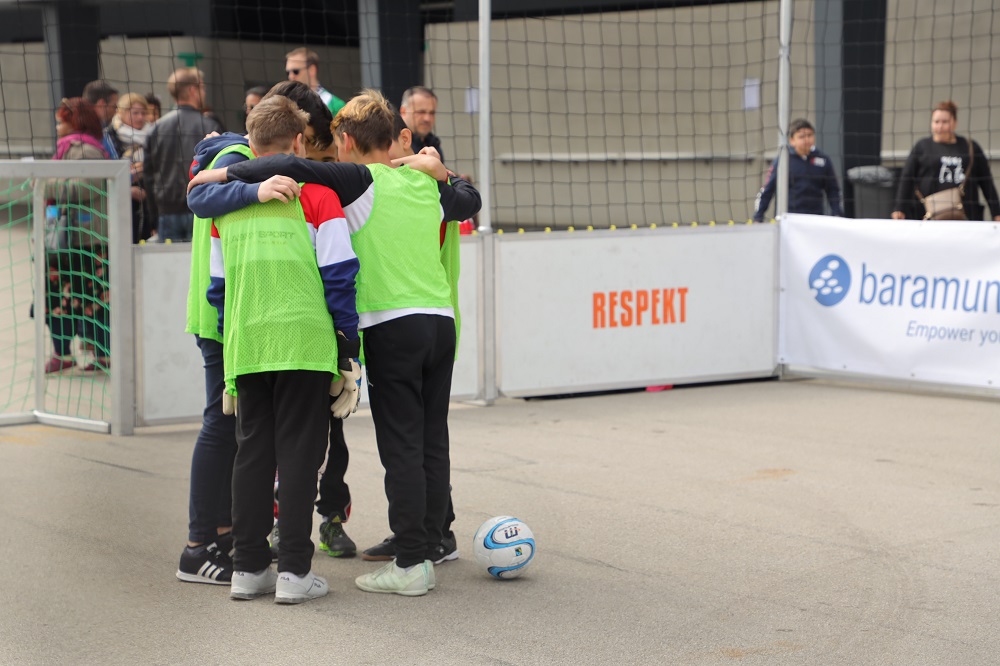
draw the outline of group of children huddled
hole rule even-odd
[[[327,582],[312,572],[312,506],[317,497],[317,476],[325,456],[329,459],[320,485],[321,547],[333,556],[354,555],[355,546],[342,530],[350,511],[350,494],[344,479],[348,460],[342,421],[357,408],[363,362],[389,506],[391,562],[355,580],[361,590],[419,597],[435,587],[434,563],[446,559],[451,514],[448,408],[457,337],[457,223],[478,213],[481,197],[469,183],[449,173],[434,153],[403,156],[397,113],[377,90],[364,90],[329,120],[305,85],[287,81],[275,87],[247,116],[247,137],[229,134],[207,138],[197,149],[188,201],[195,215],[187,331],[195,334],[205,359],[207,400],[205,418],[192,461],[190,534],[176,576],[185,581],[230,584],[232,599],[249,599],[273,593],[277,603],[299,603],[328,594]],[[268,539],[273,527],[273,490],[276,471],[281,479],[276,572]],[[336,148],[337,162],[320,161],[329,154],[330,138]]]

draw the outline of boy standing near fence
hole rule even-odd
[[[768,172],[765,183],[756,197],[753,216],[754,222],[762,222],[777,188],[778,159],[789,159],[789,177],[788,212],[819,215],[824,215],[824,197],[828,202],[832,216],[842,215],[840,186],[830,157],[818,149],[815,144],[815,130],[808,120],[799,117],[790,123],[788,133],[789,139],[787,149],[775,159]]]
[[[236,395],[237,451],[233,475],[233,530],[234,552],[231,598],[248,599],[274,592],[278,603],[299,603],[328,594],[327,581],[312,573],[312,506],[316,493],[316,476],[326,450],[329,394],[341,395],[332,408],[343,417],[356,407],[359,347],[355,278],[359,268],[339,200],[333,190],[317,185],[304,185],[299,199],[255,204],[215,219],[212,229],[212,277],[207,296],[220,313],[220,331],[223,335],[227,394]],[[248,118],[248,139],[255,154],[304,154],[303,134],[309,117],[287,98],[276,96],[258,104]],[[282,533],[276,574],[272,567],[267,538],[272,526],[272,486],[276,468],[282,476]]]

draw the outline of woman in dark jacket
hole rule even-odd
[[[904,208],[915,205],[917,210],[923,210],[919,200],[942,191],[964,185],[962,203],[966,218],[972,220],[983,220],[983,208],[979,202],[979,189],[983,192],[994,221],[1000,221],[1000,203],[987,158],[979,145],[970,139],[956,135],[957,117],[957,107],[951,100],[937,104],[932,113],[931,136],[918,141],[911,151],[901,175],[892,219],[905,219]]]

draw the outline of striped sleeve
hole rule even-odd
[[[348,340],[358,339],[358,315],[356,309],[356,288],[355,281],[359,268],[359,261],[352,248],[349,228],[338,195],[330,188],[314,184],[305,184],[302,189],[301,202],[304,214],[312,233],[319,271],[323,282],[328,309],[333,317],[336,330],[343,332]]]
[[[206,295],[208,302],[218,310],[218,331],[221,336],[224,332],[225,279],[225,272],[221,240],[217,227],[213,220],[211,227],[210,274],[210,283]]]

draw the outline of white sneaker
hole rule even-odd
[[[407,596],[421,596],[427,593],[434,585],[433,566],[429,560],[413,567],[409,572],[397,566],[395,559],[374,572],[360,576],[355,581],[358,588],[364,591],[378,593],[392,593]]]
[[[267,594],[274,593],[276,588],[277,574],[271,567],[258,572],[233,571],[232,576],[230,597],[234,599],[249,600]]]
[[[433,590],[436,585],[436,579],[435,568],[434,563],[427,559],[424,564],[427,568],[428,584],[428,590]]]
[[[278,574],[276,592],[275,603],[288,604],[296,604],[322,597],[328,594],[329,588],[326,580],[310,571],[303,578],[289,572],[282,572]]]

